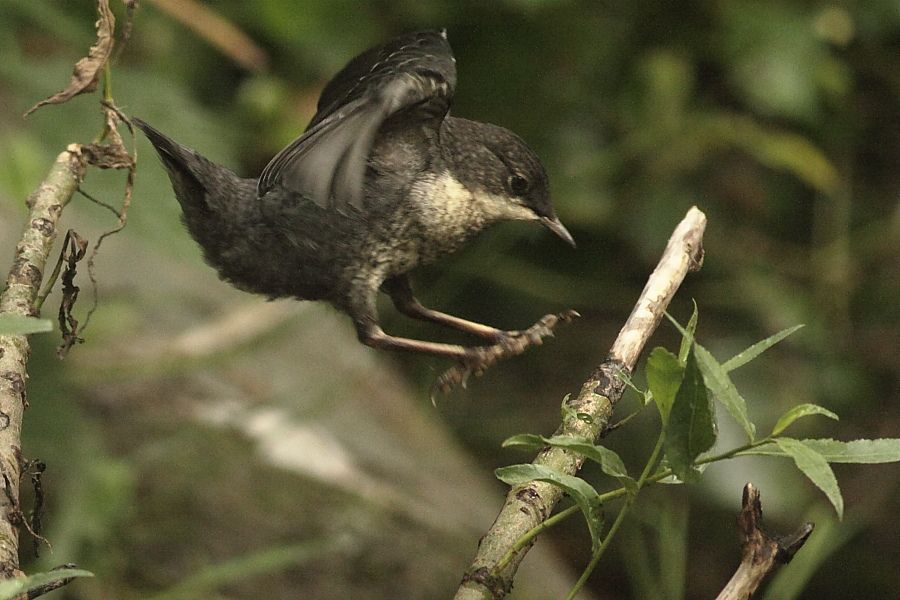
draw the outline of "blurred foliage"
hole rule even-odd
[[[704,269],[689,279],[671,311],[680,318],[689,314],[691,297],[701,305],[703,337],[716,355],[727,356],[752,341],[799,322],[808,327],[736,376],[756,419],[770,421],[792,404],[811,402],[834,409],[844,420],[816,436],[897,437],[900,427],[900,146],[900,4],[894,0],[824,1],[596,2],[588,0],[507,0],[496,2],[308,0],[206,0],[204,4],[248,34],[268,56],[268,69],[254,72],[238,66],[202,37],[202,22],[188,27],[146,0],[142,1],[130,40],[113,68],[113,93],[119,105],[213,159],[252,175],[303,128],[328,77],[356,52],[408,29],[446,27],[458,59],[459,81],[454,114],[505,125],[529,141],[548,166],[557,210],[580,244],[575,252],[530,224],[504,224],[459,254],[417,274],[414,282],[426,304],[506,328],[520,328],[544,313],[572,306],[586,316],[543,347],[496,368],[436,409],[488,469],[517,460],[498,443],[519,430],[550,433],[558,417],[558,400],[601,360],[677,220],[695,203],[709,215]],[[50,336],[40,336],[34,358],[25,441],[26,454],[47,459],[54,554],[45,565],[76,559],[98,577],[73,586],[72,597],[127,598],[165,591],[209,564],[239,558],[205,539],[194,564],[176,564],[170,547],[203,537],[203,523],[187,523],[138,501],[148,494],[163,506],[196,507],[186,492],[142,483],[142,476],[165,485],[221,485],[207,470],[222,461],[201,457],[182,478],[169,479],[164,457],[222,455],[235,439],[210,433],[209,447],[190,437],[191,426],[147,427],[164,441],[124,426],[112,407],[92,400],[130,375],[96,366],[86,377],[52,362]],[[21,119],[25,108],[62,87],[74,63],[93,42],[93,1],[0,0],[0,224],[5,257],[10,255],[24,210],[22,203],[61,148],[73,141],[89,142],[101,128],[96,97],[88,95]],[[148,145],[140,140],[138,181],[127,233],[98,259],[100,278],[109,282],[85,349],[121,338],[121,332],[175,332],[201,319],[224,292],[181,227],[168,184]],[[648,490],[667,509],[640,522],[619,556],[593,577],[604,597],[644,597],[646,566],[631,560],[644,542],[661,551],[660,565],[673,565],[664,587],[691,597],[713,596],[739,558],[732,529],[742,485],[750,479],[761,489],[769,518],[791,527],[817,509],[815,493],[751,457],[694,491]],[[797,559],[807,567],[786,569],[776,583],[780,598],[887,597],[898,588],[898,468],[838,470],[848,507],[845,523],[828,524],[830,544],[818,545],[827,517]],[[442,362],[395,356],[424,398]],[[73,224],[98,233],[112,225],[104,210],[84,201],[66,213]],[[83,186],[93,195],[110,201],[121,195],[121,175],[91,172]],[[637,420],[608,440],[629,463],[630,437],[652,436],[653,424]],[[583,531],[561,531],[556,546],[579,568],[585,563]],[[432,328],[393,317],[387,324],[395,333],[435,337]],[[671,527],[689,541],[687,565],[680,565],[666,542]],[[220,597],[257,597],[260,587],[233,584]],[[271,551],[320,538],[300,535],[272,541]],[[670,328],[659,334],[667,346],[678,334]],[[218,477],[235,477],[235,467],[221,467]],[[378,562],[352,559],[377,571]]]

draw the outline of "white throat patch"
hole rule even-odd
[[[471,191],[453,177],[448,169],[437,176],[415,184],[416,191],[425,195],[442,198],[444,202],[432,203],[432,207],[420,207],[425,218],[431,217],[441,221],[443,217],[454,215],[467,215],[486,224],[506,220],[538,220],[539,218],[531,209],[511,201],[507,198],[484,191]],[[444,214],[426,214],[433,211]]]

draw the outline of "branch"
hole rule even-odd
[[[267,53],[238,27],[206,5],[195,0],[151,0],[159,9],[183,25],[191,29],[201,38],[205,40],[232,60],[250,71],[261,72],[267,70],[269,59]]]
[[[738,518],[738,524],[742,534],[742,561],[735,573],[716,600],[747,600],[754,594],[766,576],[781,564],[788,563],[811,535],[814,527],[813,523],[806,523],[791,535],[780,538],[773,538],[761,529],[762,514],[759,490],[751,483],[747,483],[743,491],[742,510]]]
[[[72,197],[85,173],[86,163],[82,155],[80,146],[73,144],[58,156],[48,175],[27,201],[30,212],[25,229],[16,248],[15,257],[6,281],[6,287],[0,296],[0,314],[8,313],[36,317],[35,301],[38,295],[47,258],[56,236],[58,221],[63,209]],[[18,567],[18,527],[24,518],[18,503],[21,466],[20,436],[24,409],[26,405],[25,385],[27,378],[26,366],[30,351],[28,340],[24,335],[0,335],[0,424],[0,476],[5,486],[4,493],[0,494],[0,578],[5,579],[22,575]]]
[[[672,298],[688,272],[699,269],[703,258],[702,239],[707,217],[694,206],[675,229],[655,270],[651,275],[632,312],[616,339],[606,360],[598,366],[583,385],[577,397],[567,401],[567,415],[555,434],[595,440],[607,429],[615,405],[623,394],[625,387],[623,375],[630,375],[646,342],[655,330]],[[493,525],[481,540],[476,556],[464,575],[455,600],[490,599],[501,598],[509,592],[517,569],[530,546],[523,549],[498,573],[494,567],[520,537],[546,520],[565,492],[550,483],[533,481],[511,489],[501,510]],[[585,461],[581,455],[552,446],[540,452],[533,462],[574,476]]]

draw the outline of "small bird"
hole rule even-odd
[[[538,157],[518,136],[499,126],[448,116],[456,84],[456,62],[444,30],[406,34],[354,57],[322,90],[315,114],[304,133],[270,160],[258,179],[242,178],[176,142],[138,118],[132,119],[156,148],[182,208],[184,222],[221,278],[241,289],[274,297],[325,301],[352,317],[360,342],[376,348],[419,352],[457,360],[459,369],[440,383],[445,389],[501,358],[519,353],[551,333],[555,324],[575,314],[548,315],[525,331],[505,331],[426,308],[413,295],[407,273],[456,250],[488,226],[507,220],[535,220],[574,247],[574,239],[556,216],[550,199],[547,175]],[[403,315],[453,328],[487,340],[489,344],[470,347],[410,339],[386,334],[379,324],[375,301],[380,290],[386,293]]]

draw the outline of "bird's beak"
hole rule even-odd
[[[558,217],[554,216],[553,218],[547,217],[540,217],[541,223],[560,238],[574,248],[577,246],[572,236],[566,228],[561,222]]]

